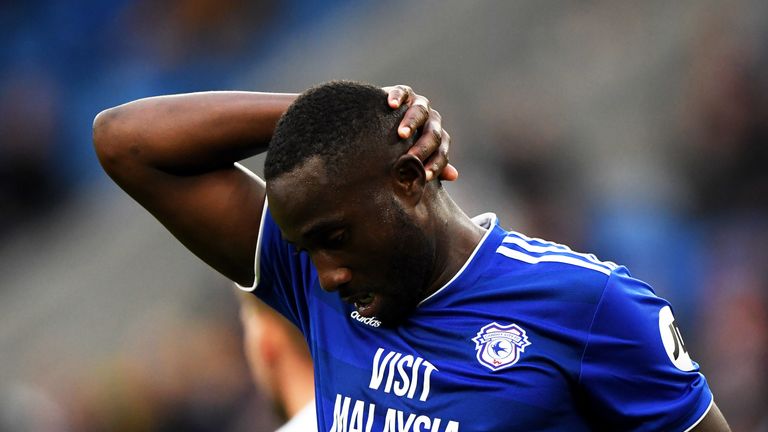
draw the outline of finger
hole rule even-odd
[[[395,85],[397,86],[386,87],[382,88],[388,93],[388,102],[390,107],[394,109],[399,108],[402,104],[407,102],[413,100],[415,94],[410,86],[404,85]]]
[[[448,163],[444,170],[441,173],[439,179],[447,181],[454,181],[458,179],[459,175],[458,171],[452,164]]]
[[[439,120],[434,119],[427,122],[417,140],[416,140],[407,152],[419,158],[419,160],[425,163],[431,155],[437,151],[440,145],[442,138],[441,133],[442,131]]]
[[[424,164],[426,177],[428,182],[444,167],[447,162],[447,157],[439,152],[447,152],[447,146],[441,147],[443,136],[443,131],[437,119],[432,119],[425,125],[419,138],[407,152],[414,155]],[[438,171],[434,172],[436,166]]]
[[[459,174],[452,165],[450,169],[445,169],[450,166],[449,161],[450,135],[445,130],[441,130],[439,148],[430,154],[429,158],[424,164],[425,168],[427,171],[427,180],[430,180],[435,177],[450,181],[455,180]]]
[[[413,100],[400,123],[398,130],[398,135],[403,139],[410,137],[414,131],[425,125],[428,119],[434,116],[439,123],[440,119],[439,114],[434,110],[430,110],[429,105],[429,100],[423,96],[415,95]]]

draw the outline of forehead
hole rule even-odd
[[[327,171],[321,158],[314,156],[295,169],[272,180],[267,185],[267,195],[271,213],[286,238],[295,242],[304,234],[320,224],[347,223],[371,212],[366,211],[386,193],[381,178],[375,179],[370,175],[365,175],[362,171],[353,169],[343,178],[333,177]]]

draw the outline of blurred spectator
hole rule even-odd
[[[216,68],[218,62],[228,67],[250,51],[251,46],[259,44],[259,35],[268,27],[278,4],[268,1],[226,0],[176,0],[159,3],[145,0],[132,3],[121,15],[117,31],[130,30],[133,37],[122,39],[114,35],[121,45],[134,55],[146,58],[148,63],[161,69],[171,69],[201,63],[207,64],[208,68]]]
[[[579,248],[583,247],[583,219],[584,209],[579,196],[584,186],[580,184],[583,177],[576,159],[567,146],[559,128],[542,115],[524,114],[519,112],[495,124],[491,136],[499,153],[498,157],[500,178],[511,199],[518,201],[520,225],[514,228],[531,236],[538,237]]]
[[[0,18],[0,241],[27,222],[54,221],[57,204],[101,176],[90,146],[90,121],[99,110],[134,98],[165,93],[258,85],[265,72],[259,61],[271,50],[280,49],[279,38],[300,35],[323,41],[324,47],[309,44],[321,59],[355,69],[353,78],[423,80],[429,87],[460,95],[457,112],[501,88],[526,89],[526,98],[514,98],[510,115],[493,121],[491,139],[501,146],[490,155],[457,138],[469,127],[458,114],[447,123],[463,156],[459,166],[505,183],[504,196],[492,199],[502,208],[512,202],[514,229],[598,253],[600,257],[624,264],[672,301],[694,359],[700,362],[734,431],[768,431],[768,368],[768,256],[768,96],[766,3],[759,0],[562,4],[535,2],[494,2],[437,10],[425,26],[413,27],[413,4],[396,3],[384,19],[353,15],[356,27],[337,22],[331,31],[360,31],[386,42],[377,51],[366,38],[319,36],[307,30],[337,6],[352,2],[209,0],[56,2],[48,0],[22,2],[4,2]],[[143,335],[110,356],[90,359],[74,367],[44,368],[0,388],[0,430],[29,430],[241,430],[272,430],[277,423],[243,416],[253,407],[254,396],[241,354],[237,322],[196,318],[147,323]],[[592,196],[584,177],[612,166],[621,172],[641,151],[654,152],[616,197]],[[674,91],[682,86],[686,92],[681,102],[682,122],[653,111],[647,123],[619,114],[620,126],[610,124],[600,115],[631,105],[633,114],[679,103]],[[26,287],[23,282],[0,279],[0,295],[11,285],[43,297],[87,283],[74,277],[58,279],[46,287]],[[552,100],[564,125],[555,125],[544,112],[517,113],[519,101]],[[658,199],[665,174],[682,179],[679,199]],[[291,76],[294,81],[316,79],[316,64],[292,62],[284,67],[308,71]],[[621,153],[647,137],[661,141],[630,155]],[[97,273],[88,263],[66,263],[75,272]],[[52,264],[30,259],[30,274]],[[579,160],[605,151],[615,149],[605,160]],[[653,129],[653,133],[625,140],[635,129]],[[54,355],[62,347],[47,347],[40,357]],[[34,319],[37,325],[58,325],[56,320]],[[501,162],[502,170],[488,170],[491,162]],[[1,351],[14,351],[14,342],[6,342]],[[607,145],[590,141],[608,135]],[[249,84],[232,80],[247,75]]]
[[[317,429],[314,398],[314,378],[312,360],[304,337],[295,326],[252,294],[248,293],[238,293],[241,305],[240,316],[245,332],[245,354],[255,381],[271,398],[280,415],[286,423],[278,432],[308,432]]]
[[[77,366],[48,371],[36,369],[21,382],[0,389],[0,430],[46,432],[79,431],[181,431],[202,432],[274,430],[275,422],[263,400],[256,397],[243,355],[243,341],[234,312],[229,310],[229,318],[204,314],[184,319],[169,313],[164,320],[155,320],[139,330],[136,339],[126,341],[120,350],[105,358],[93,358]]]
[[[734,431],[768,431],[768,415],[764,409],[768,404],[768,356],[768,168],[768,84],[765,51],[766,46],[755,45],[733,15],[712,16],[701,28],[692,51],[687,92],[683,101],[685,156],[683,164],[687,169],[691,183],[693,205],[689,220],[702,226],[702,251],[705,259],[701,268],[704,293],[698,321],[703,326],[700,336],[706,349],[701,361],[707,368],[714,392],[719,395],[719,403]]]
[[[55,156],[59,142],[58,123],[59,96],[54,82],[48,74],[38,69],[15,69],[7,72],[0,82],[0,239],[23,223],[47,214],[55,207],[65,190]]]
[[[723,412],[728,413],[728,419],[733,431],[760,432],[768,431],[768,414],[765,409],[768,405],[768,315],[768,270],[765,264],[768,260],[768,252],[764,247],[768,242],[768,231],[764,231],[761,238],[755,239],[763,245],[757,248],[750,238],[754,233],[749,227],[722,232],[709,243],[710,251],[706,268],[707,272],[704,301],[698,318],[701,346],[705,348],[697,359],[706,367],[708,380],[718,398],[718,404]]]
[[[688,166],[693,188],[696,214],[718,219],[739,213],[749,217],[768,217],[768,136],[768,81],[764,62],[757,56],[760,52],[743,39],[738,39],[720,25],[704,31],[693,51],[687,99],[684,104]]]

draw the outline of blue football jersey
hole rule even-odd
[[[297,325],[306,337],[314,360],[318,430],[338,432],[401,431],[577,431],[600,430],[684,431],[698,423],[712,405],[712,395],[698,365],[690,359],[668,303],[654,294],[648,285],[631,277],[626,269],[560,245],[503,230],[491,213],[473,219],[488,231],[460,271],[445,286],[421,302],[410,318],[398,328],[384,328],[376,318],[365,318],[336,294],[323,291],[310,258],[282,240],[279,228],[265,209],[256,257],[254,293]]]

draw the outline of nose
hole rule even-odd
[[[322,288],[326,291],[332,292],[337,290],[342,285],[351,281],[351,272],[349,268],[340,265],[334,260],[324,254],[319,253],[312,257],[312,259],[317,269],[319,281]]]

